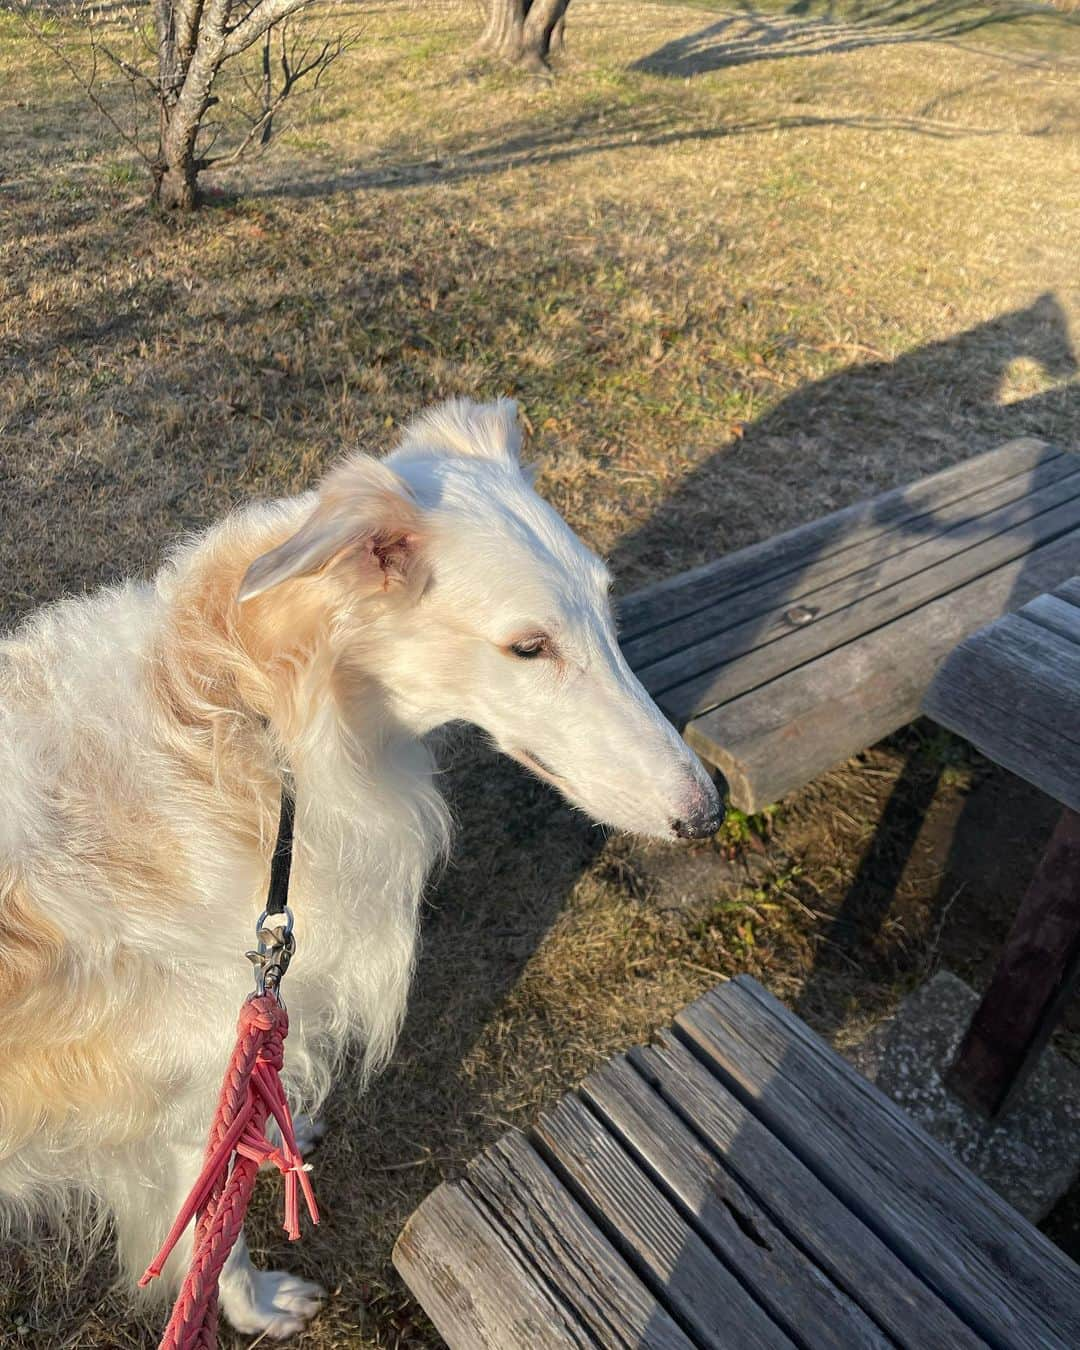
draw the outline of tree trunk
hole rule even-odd
[[[181,96],[170,110],[163,106],[164,131],[160,143],[158,160],[155,170],[155,200],[165,210],[193,211],[198,204],[197,178],[201,166],[196,156],[196,146],[202,117],[211,102],[208,83],[202,99]]]
[[[197,177],[201,166],[196,154],[199,130],[206,111],[217,101],[210,92],[225,53],[225,26],[229,0],[209,0],[204,12],[203,0],[158,0],[155,12],[158,26],[160,99],[159,151],[155,172],[155,200],[163,209],[189,211],[198,205]]]
[[[488,16],[485,28],[477,44],[477,50],[509,59],[515,59],[508,54],[516,51],[520,44],[524,21],[525,0],[488,0]]]
[[[163,210],[192,211],[197,207],[199,200],[197,186],[197,169],[193,160],[186,164],[182,163],[165,167],[157,174],[154,197],[157,203]]]
[[[479,50],[510,63],[547,70],[552,50],[561,50],[564,43],[565,14],[570,0],[489,0],[488,20],[478,44]]]
[[[554,24],[551,31],[549,46],[550,53],[561,55],[565,50],[565,16],[569,0],[566,0],[560,15]]]

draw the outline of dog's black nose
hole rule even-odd
[[[685,818],[678,818],[671,821],[671,828],[676,836],[683,839],[705,838],[715,834],[723,823],[725,812],[723,807],[718,801],[699,813],[695,813]]]

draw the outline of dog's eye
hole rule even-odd
[[[510,649],[514,656],[524,659],[533,659],[546,654],[548,650],[548,640],[542,634],[511,644]]]

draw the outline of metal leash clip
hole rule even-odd
[[[280,998],[279,987],[296,947],[293,931],[293,913],[287,905],[283,911],[271,915],[267,910],[263,911],[256,925],[257,949],[245,954],[255,967],[255,988],[258,995],[269,992]]]

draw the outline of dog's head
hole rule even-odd
[[[339,596],[340,628],[355,633],[366,673],[379,681],[398,719],[419,735],[451,721],[467,721],[483,728],[499,748],[547,781],[594,818],[618,828],[666,838],[704,836],[719,827],[721,810],[716,790],[700,763],[657,708],[628,667],[617,643],[607,568],[534,491],[519,462],[520,436],[514,403],[504,400],[485,406],[457,400],[431,411],[407,428],[399,449],[382,461],[358,455],[331,472],[321,485],[313,512],[296,534],[251,564],[240,591],[241,601],[301,577],[330,576]]]

